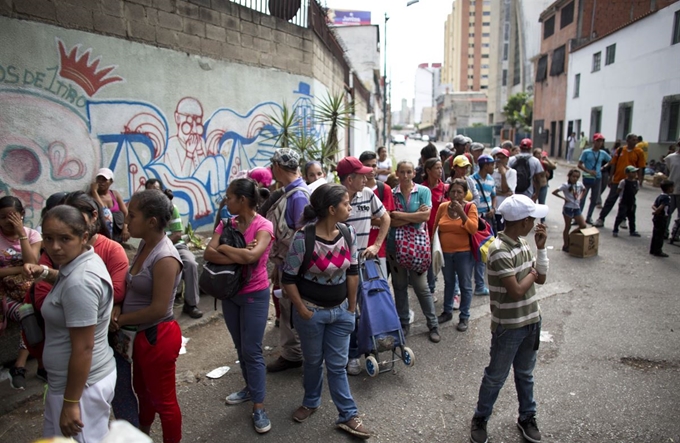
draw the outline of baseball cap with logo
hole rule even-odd
[[[498,211],[506,221],[515,221],[522,220],[528,217],[532,217],[536,219],[545,218],[548,213],[548,206],[534,203],[529,197],[521,194],[514,194],[503,201],[498,208]]]
[[[605,137],[600,133],[595,133],[593,137],[593,139],[594,141],[599,140],[605,140]]]
[[[452,164],[453,166],[462,167],[467,167],[471,165],[470,161],[468,159],[465,155],[457,155],[453,160]]]
[[[483,165],[491,163],[495,163],[495,159],[489,155],[485,154],[482,154],[477,160],[478,165]]]
[[[520,147],[526,147],[531,148],[533,145],[532,140],[528,138],[524,138],[526,139],[522,139],[520,143]]]
[[[101,176],[105,178],[107,180],[112,180],[114,175],[112,170],[108,168],[102,168],[100,169],[99,169],[96,176],[98,177]]]
[[[275,152],[271,159],[271,163],[274,164],[275,163],[286,169],[294,171],[299,167],[300,158],[300,154],[296,151],[292,149],[288,148],[278,148]]]
[[[339,161],[336,167],[336,172],[339,177],[344,177],[354,173],[355,174],[364,175],[372,173],[373,169],[370,167],[364,166],[357,157],[348,156]]]
[[[453,144],[456,145],[464,145],[467,143],[467,139],[465,136],[461,135],[456,135],[453,140]]]

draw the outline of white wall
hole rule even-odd
[[[676,3],[570,54],[569,61],[566,121],[582,119],[582,129],[588,134],[590,127],[591,108],[602,106],[601,131],[609,143],[617,138],[618,111],[620,103],[633,102],[632,132],[642,135],[650,144],[650,158],[658,158],[666,148],[658,144],[659,140],[663,97],[680,93],[680,44],[671,45],[674,12],[680,9],[680,3]],[[613,64],[605,65],[606,47],[616,43],[616,58]],[[599,50],[602,54],[601,70],[591,73],[593,56]],[[574,98],[575,75],[581,73],[579,98]]]

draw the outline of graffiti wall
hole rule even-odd
[[[37,225],[44,200],[55,191],[87,190],[99,168],[108,167],[114,171],[114,187],[127,199],[150,178],[157,178],[174,191],[176,204],[185,218],[196,228],[209,224],[231,178],[240,170],[268,164],[274,148],[272,139],[276,132],[267,115],[275,115],[285,101],[304,119],[304,131],[320,131],[312,112],[315,96],[324,96],[327,90],[320,81],[271,69],[263,69],[196,56],[108,37],[0,17],[0,131],[0,195],[11,194],[20,198],[27,206],[27,225]]]

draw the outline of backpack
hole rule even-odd
[[[266,218],[273,223],[274,231],[274,236],[275,240],[272,245],[269,256],[271,260],[279,267],[284,262],[294,235],[296,231],[288,226],[285,216],[288,199],[292,194],[299,191],[304,193],[309,200],[309,192],[308,188],[304,186],[300,186],[292,189],[282,194],[274,204],[272,204],[266,214]]]
[[[299,268],[298,276],[301,278],[305,271],[309,269],[312,259],[315,247],[316,235],[316,226],[314,223],[310,223],[303,228],[305,237],[305,252],[302,263]],[[352,239],[351,233],[347,225],[343,223],[338,223],[337,226],[345,241],[351,249]]]
[[[518,156],[515,162],[513,167],[517,172],[517,183],[515,191],[516,194],[521,194],[531,187],[532,180],[530,162],[531,157],[523,156]]]
[[[247,265],[237,264],[217,264],[210,262],[206,262],[203,267],[203,271],[199,279],[199,287],[201,291],[215,297],[215,308],[218,300],[230,299],[237,295],[249,280],[251,272],[251,267]],[[225,219],[222,221],[223,231],[219,239],[219,245],[228,245],[237,248],[246,248],[246,242],[244,236],[233,224],[233,219]]]
[[[385,187],[385,183],[379,180],[376,180],[377,189],[379,198],[382,202],[384,198]]]

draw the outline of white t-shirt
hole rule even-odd
[[[496,168],[492,175],[495,183],[496,191],[496,207],[497,209],[500,205],[507,197],[499,194],[502,192],[502,185],[501,176],[500,172]],[[517,171],[513,169],[508,167],[505,175],[508,188],[514,193],[516,187],[517,181]]]
[[[390,171],[392,167],[392,163],[391,158],[387,157],[384,161],[377,160],[377,169],[390,169]],[[388,174],[379,174],[378,176],[377,174],[377,179],[384,182],[388,179]]]
[[[518,158],[528,158],[529,165],[531,178],[530,179],[530,185],[523,194],[531,198],[534,192],[534,184],[533,179],[536,175],[545,172],[541,163],[537,158],[530,154],[520,154],[510,158],[508,164],[509,167],[515,169],[515,164]]]
[[[669,170],[668,178],[675,183],[674,196],[680,194],[680,153],[676,153],[665,156],[665,163]]]

